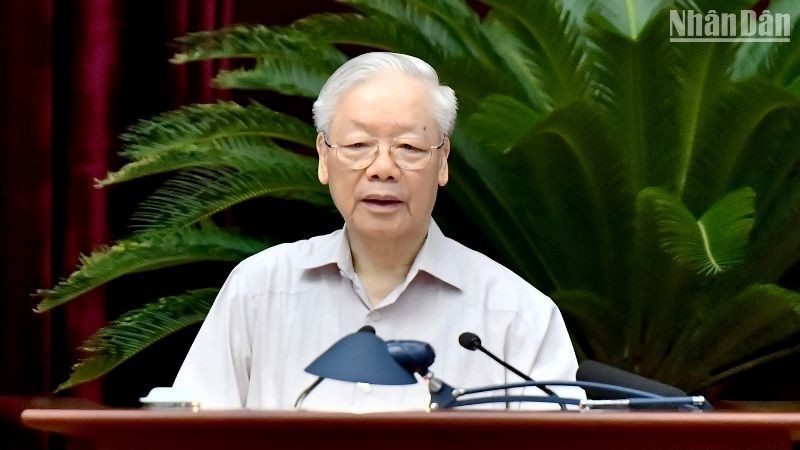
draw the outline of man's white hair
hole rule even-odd
[[[385,52],[371,52],[352,58],[336,70],[329,78],[322,87],[318,98],[313,105],[313,117],[317,131],[327,134],[339,100],[343,94],[358,84],[367,80],[387,70],[396,70],[419,79],[428,85],[432,104],[433,113],[440,130],[444,135],[448,136],[452,133],[457,113],[457,101],[454,91],[448,86],[440,85],[437,73],[429,64],[418,58],[404,54]]]

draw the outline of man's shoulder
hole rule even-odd
[[[307,257],[319,251],[329,251],[330,247],[338,244],[342,230],[339,229],[328,234],[315,236],[309,238],[291,242],[280,243],[267,248],[244,259],[238,264],[232,273],[262,272],[266,269],[273,268],[291,269],[303,264]]]
[[[551,299],[515,272],[484,254],[448,237],[444,237],[450,256],[450,262],[460,268],[461,278],[466,292],[471,300],[483,302],[486,308],[495,310],[518,311],[532,307],[541,307],[550,308],[553,304]]]

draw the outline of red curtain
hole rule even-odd
[[[219,92],[211,89],[212,64],[198,64],[186,67],[169,67],[169,40],[191,31],[214,29],[232,22],[233,0],[146,2],[109,0],[85,0],[77,2],[55,2],[48,0],[5,3],[0,17],[2,97],[0,131],[0,223],[2,227],[0,285],[3,292],[2,336],[3,348],[0,358],[0,395],[45,395],[66,378],[69,366],[78,356],[75,350],[84,339],[107,321],[104,292],[101,288],[45,315],[31,313],[36,301],[29,295],[37,289],[49,287],[76,267],[78,256],[122,235],[113,230],[115,219],[109,211],[109,193],[92,188],[92,180],[119,166],[117,135],[137,119],[188,103],[213,101]],[[90,383],[77,388],[70,394],[100,401],[104,400],[100,383]],[[138,56],[157,62],[159,68],[134,66]],[[142,73],[156,72],[160,79],[142,81]]]
[[[173,52],[169,41],[188,32],[213,29],[237,22],[284,24],[319,10],[343,10],[331,1],[301,0],[269,6],[253,0],[168,0],[156,3],[136,0],[84,0],[78,1],[30,0],[23,2],[5,2],[0,9],[0,60],[4,66],[0,72],[0,221],[0,284],[3,306],[0,322],[3,343],[0,358],[0,395],[46,395],[69,375],[69,367],[78,357],[76,347],[97,328],[133,306],[109,287],[110,298],[102,288],[43,315],[32,312],[37,300],[30,295],[37,289],[50,287],[77,267],[78,257],[129,233],[128,219],[136,203],[147,195],[147,189],[123,187],[95,190],[91,181],[120,166],[118,135],[138,120],[194,102],[210,102],[229,94],[210,88],[210,78],[225,63],[219,62],[175,66],[167,63]],[[66,394],[114,403],[113,393],[126,388],[112,381],[104,394],[101,383],[89,383]],[[135,301],[146,302],[153,299],[142,297]]]
[[[51,282],[52,215],[51,208],[53,193],[51,142],[52,134],[52,65],[53,7],[48,0],[32,0],[25,2],[8,2],[3,6],[4,14],[0,14],[0,58],[2,65],[0,72],[0,138],[3,145],[0,149],[0,251],[3,256],[0,273],[3,307],[1,330],[3,343],[0,364],[5,369],[0,372],[0,387],[4,392],[25,394],[39,392],[49,383],[49,316],[36,316],[30,312],[35,304],[28,295],[36,289]]]

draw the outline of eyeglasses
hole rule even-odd
[[[401,168],[408,170],[420,170],[427,166],[434,150],[440,149],[444,146],[445,140],[443,135],[440,145],[431,146],[425,139],[413,137],[396,137],[392,139],[389,149],[390,158]],[[323,134],[324,143],[331,149],[335,151],[340,162],[355,170],[367,168],[376,160],[380,150],[380,145],[377,138],[366,136],[349,137],[336,145],[329,144],[325,135]]]

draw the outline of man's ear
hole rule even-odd
[[[448,159],[450,151],[450,142],[449,137],[446,137],[443,147],[438,151],[441,153],[440,158],[440,163],[438,175],[438,184],[443,187],[447,184],[449,177]]]
[[[324,137],[322,132],[319,132],[316,141],[316,148],[319,156],[318,165],[318,178],[321,183],[326,185],[328,182],[327,157],[328,155],[327,147],[324,142]]]

